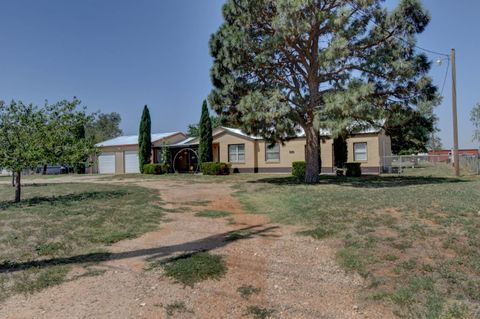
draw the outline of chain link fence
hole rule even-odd
[[[444,165],[450,162],[450,160],[444,156],[436,155],[430,155],[403,155],[385,156],[382,161],[382,173],[393,174],[403,174],[406,169],[423,168],[431,167],[439,165]]]
[[[404,174],[407,170],[411,173],[415,169],[425,169],[422,171],[427,171],[428,168],[448,168],[453,166],[453,159],[451,155],[435,155],[425,154],[423,155],[407,155],[385,156],[382,160],[382,173],[389,174]],[[476,155],[460,155],[460,165],[461,169],[466,171],[469,174],[473,174],[480,175],[480,156]]]
[[[461,168],[466,170],[477,175],[480,175],[480,159],[479,155],[462,155],[461,154],[459,163]]]

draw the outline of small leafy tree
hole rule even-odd
[[[44,112],[31,104],[27,105],[20,102],[13,101],[8,105],[0,103],[0,167],[10,170],[15,176],[15,202],[21,201],[21,181],[22,171],[28,169],[34,169],[43,162],[42,131],[44,127],[44,122],[45,116]]]
[[[72,102],[64,101],[51,105],[46,105],[42,108],[13,101],[8,106],[0,102],[0,166],[9,170],[15,175],[15,202],[19,202],[21,198],[21,181],[22,171],[29,169],[35,169],[40,166],[55,163],[68,165],[72,167],[80,163],[84,163],[86,157],[95,152],[93,141],[81,137],[81,128],[88,124],[92,117],[86,115],[84,110],[78,110],[79,101],[75,98]]]
[[[143,169],[144,165],[150,163],[151,161],[152,146],[151,139],[151,120],[149,110],[147,105],[145,105],[143,111],[140,124],[139,133],[139,156],[140,172],[143,173]]]
[[[210,162],[213,160],[213,155],[212,144],[213,140],[212,133],[212,125],[208,109],[207,103],[208,102],[204,101],[202,106],[201,119],[200,117],[199,130],[200,137],[199,146],[199,163]]]
[[[89,156],[95,153],[94,141],[92,137],[86,138],[85,127],[93,123],[94,115],[87,115],[85,107],[80,107],[81,103],[80,99],[74,98],[72,101],[64,100],[51,105],[46,104],[44,108],[45,118],[44,127],[42,131],[44,135],[42,143],[44,155],[42,155],[44,168],[44,172],[48,164],[61,164],[73,168],[78,172],[83,172]]]
[[[478,141],[476,142],[480,143],[480,103],[477,103],[475,107],[471,110],[470,117],[470,119],[475,129],[473,135],[473,141]]]

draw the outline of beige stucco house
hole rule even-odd
[[[282,144],[278,143],[272,146],[262,138],[248,135],[237,129],[225,127],[219,127],[213,131],[213,161],[231,163],[234,172],[263,173],[291,172],[292,162],[305,160],[305,154],[306,138],[301,134]],[[348,149],[348,162],[360,162],[363,173],[370,174],[377,174],[381,172],[382,158],[391,154],[390,138],[386,136],[383,129],[369,129],[351,136],[347,141]],[[97,161],[99,173],[109,174],[138,173],[138,153],[137,136],[125,136],[97,144],[101,151]],[[173,133],[152,134],[152,141],[153,147],[152,162],[161,162],[161,147],[170,147],[172,168],[178,172],[193,172],[197,170],[198,158],[197,159],[198,138],[188,138],[182,132],[171,132]],[[333,140],[328,136],[328,132],[322,132],[321,154],[322,164],[322,173],[335,173],[334,163]]]

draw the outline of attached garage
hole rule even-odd
[[[101,152],[97,159],[96,169],[92,171],[102,174],[123,174],[140,173],[138,150],[138,136],[134,135],[132,136],[122,136],[96,144],[96,146]],[[172,132],[170,133],[160,133],[151,135],[152,144],[152,148],[159,147],[165,144],[172,144],[186,139],[186,135],[181,132]],[[155,149],[153,149],[153,153],[151,161],[155,163]]]
[[[114,174],[115,172],[115,154],[116,153],[113,152],[109,153],[102,153],[98,158],[98,170],[100,174]]]
[[[136,151],[125,151],[124,153],[125,169],[125,173],[140,173],[139,166],[139,161],[138,152]]]

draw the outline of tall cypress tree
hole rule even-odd
[[[199,148],[199,159],[200,163],[206,162],[210,162],[213,160],[212,141],[213,143],[212,130],[212,125],[206,101],[204,101],[202,106],[201,119],[200,117],[199,130],[200,139]]]
[[[143,111],[140,124],[139,135],[139,158],[140,172],[143,173],[143,165],[150,163],[151,159],[151,154],[152,150],[151,146],[151,120],[149,110],[145,104]]]

